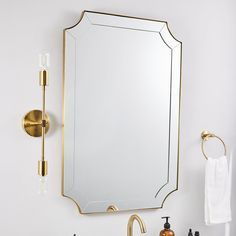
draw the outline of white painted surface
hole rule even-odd
[[[234,0],[204,1],[168,1],[152,0],[140,1],[130,0],[74,1],[70,0],[65,2],[53,1],[0,1],[0,24],[1,28],[0,47],[1,76],[0,101],[1,112],[0,133],[1,158],[0,169],[0,184],[1,188],[0,203],[0,234],[5,236],[20,235],[28,236],[32,235],[39,236],[64,236],[76,233],[81,236],[102,235],[126,235],[126,229],[127,221],[132,212],[110,215],[79,215],[75,205],[68,199],[60,197],[61,155],[61,132],[60,128],[61,112],[62,36],[63,28],[73,25],[78,19],[82,10],[87,9],[156,19],[167,20],[174,35],[183,42],[183,76],[182,97],[180,175],[179,191],[171,195],[166,201],[163,210],[143,211],[138,212],[146,223],[148,230],[147,236],[158,235],[163,226],[160,216],[171,215],[171,224],[177,235],[186,235],[189,227],[200,231],[201,235],[214,236],[222,236],[225,228],[221,225],[210,227],[204,225],[203,209],[204,167],[205,161],[201,153],[199,136],[202,129],[209,129],[220,135],[226,142],[229,148],[234,148],[236,137],[235,131],[236,127],[235,89],[236,85],[235,53],[236,49],[235,4]],[[47,90],[47,108],[51,115],[53,126],[48,136],[46,146],[46,155],[49,161],[49,193],[44,197],[37,195],[38,181],[36,174],[37,161],[40,157],[40,140],[30,138],[22,132],[21,119],[25,112],[31,109],[40,107],[41,101],[41,93],[38,83],[38,53],[45,50],[51,52],[50,85]],[[234,181],[236,174],[234,167],[233,179],[232,200],[233,218],[231,236],[235,235],[236,231],[235,217],[236,207],[235,201],[236,191]],[[216,143],[209,148],[212,153]],[[137,226],[134,233],[138,232]]]

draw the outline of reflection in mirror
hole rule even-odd
[[[63,195],[73,199],[79,207],[81,213],[106,212],[109,206],[116,206],[116,210],[124,210],[162,207],[163,202],[167,195],[177,189],[178,177],[179,121],[180,91],[181,43],[171,35],[166,22],[127,17],[108,14],[85,11],[82,16],[80,22],[64,31],[64,105],[63,124],[64,128],[63,137],[64,142],[63,167]]]

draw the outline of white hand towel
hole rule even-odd
[[[230,195],[230,180],[229,169],[226,156],[223,156],[217,159],[208,158],[206,162],[205,179],[205,221],[207,225],[217,224],[222,223],[226,223],[231,221]]]

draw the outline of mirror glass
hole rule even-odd
[[[181,43],[173,37],[169,30],[166,22],[85,11],[78,24],[64,30],[64,98],[63,121],[63,194],[75,201],[81,213],[105,212],[110,209],[125,210],[162,207],[164,200],[169,194],[177,189],[178,181],[179,116],[180,98],[181,50]]]

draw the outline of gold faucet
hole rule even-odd
[[[134,220],[138,220],[136,221],[138,222],[140,227],[141,233],[146,233],[146,227],[144,223],[140,217],[138,215],[134,214],[135,215],[131,215],[131,217],[129,219],[127,227],[127,236],[133,236],[133,226]]]

